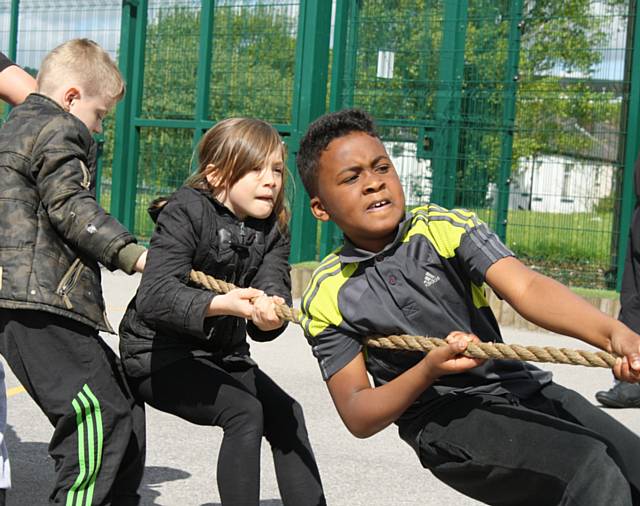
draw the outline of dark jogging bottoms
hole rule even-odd
[[[178,416],[195,424],[223,427],[224,435],[217,462],[217,480],[221,501],[224,506],[255,506],[259,505],[260,457],[262,437],[266,438],[271,447],[278,486],[284,506],[326,506],[321,480],[309,439],[301,406],[258,367],[221,365],[206,357],[199,357],[180,360],[157,371],[149,377],[131,380],[132,387],[140,398],[155,408]]]
[[[464,494],[491,505],[512,506],[640,506],[640,438],[607,414],[570,389],[551,383],[530,398],[519,399],[511,395],[504,396],[484,394],[452,396],[431,410],[428,422],[422,424],[422,429],[405,427],[400,434],[417,452],[423,465],[441,480]]]
[[[40,311],[0,309],[0,351],[21,383],[52,423],[54,431],[48,450],[55,463],[56,480],[49,498],[50,503],[68,506],[109,505],[126,506],[139,504],[140,498],[137,491],[144,470],[145,432],[143,405],[136,403],[129,392],[116,355],[92,328],[64,317]]]

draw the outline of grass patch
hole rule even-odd
[[[584,298],[593,299],[593,298],[602,299],[606,299],[615,300],[619,298],[619,294],[613,290],[593,289],[577,287],[570,287],[571,290],[578,295]]]
[[[613,216],[612,212],[590,213],[547,213],[523,210],[509,210],[506,243],[519,257],[535,257],[566,262],[592,263],[608,266],[610,262],[610,252],[612,236]],[[478,210],[481,219],[490,220],[487,210]]]

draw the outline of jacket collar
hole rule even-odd
[[[91,133],[85,124],[78,118],[64,109],[61,105],[51,98],[45,95],[35,92],[29,94],[23,103],[15,107],[25,107],[36,106],[43,109],[53,114],[59,114],[68,115],[76,123],[77,127],[84,137],[86,137],[87,145],[91,146],[91,144],[95,142]]]
[[[30,103],[36,103],[43,107],[51,108],[56,109],[60,112],[66,112],[61,105],[51,98],[47,96],[37,92],[33,92],[29,94],[25,102],[28,101]]]
[[[247,217],[245,220],[241,220],[227,207],[215,197],[214,197],[210,191],[200,188],[195,189],[202,194],[213,203],[219,213],[223,216],[227,216],[234,222],[238,224],[243,223],[254,228],[260,228],[259,223],[267,222],[271,220],[271,216],[263,220],[251,217]]]

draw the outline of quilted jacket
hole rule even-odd
[[[26,309],[47,311],[71,318],[100,330],[113,331],[105,316],[105,306],[102,294],[99,262],[111,269],[122,268],[130,272],[133,264],[123,265],[121,255],[124,247],[137,249],[134,238],[121,224],[102,209],[95,200],[96,144],[87,128],[79,119],[65,111],[54,101],[45,96],[34,93],[13,110],[0,132],[0,308]]]

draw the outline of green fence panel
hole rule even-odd
[[[621,186],[618,192],[619,197],[616,201],[616,207],[613,220],[614,224],[612,236],[612,271],[616,271],[616,289],[620,291],[629,236],[628,232],[630,227],[633,208],[637,205],[634,184],[634,165],[638,156],[640,140],[638,134],[640,130],[640,23],[638,19],[638,2],[634,0],[629,4],[626,40],[626,54],[623,81],[623,97],[620,116],[624,131],[624,155],[621,146],[619,158],[624,160],[624,172],[619,181]],[[609,285],[614,276],[609,276]]]
[[[116,59],[119,57],[119,38],[121,19],[121,0],[87,0],[79,3],[73,0],[14,0],[0,2],[0,50],[11,57],[26,70],[35,76],[45,54],[61,43],[72,38],[85,37],[96,41]],[[104,121],[104,134],[97,139],[104,148],[99,150],[103,155],[98,162],[98,197],[104,207],[108,208],[110,203],[111,169],[110,161],[112,157],[114,126],[113,112]],[[2,108],[8,109],[3,103]]]
[[[629,88],[625,78],[625,67],[631,48],[628,44],[629,2],[607,1],[561,3],[537,2],[525,12],[521,54],[507,239],[508,245],[529,265],[566,283],[594,288],[614,287],[615,281],[615,254],[619,237],[614,216],[619,212],[620,184],[624,166],[624,135]]]
[[[116,114],[107,118],[100,167],[100,201],[145,241],[153,229],[145,211],[151,199],[177,189],[194,168],[194,149],[203,132],[224,117],[257,116],[273,123],[288,143],[292,176],[289,186],[292,207],[293,261],[322,257],[340,242],[340,232],[333,226],[315,226],[292,160],[308,123],[324,111],[354,106],[369,110],[377,120],[387,148],[398,168],[409,206],[433,202],[475,210],[527,264],[566,283],[594,288],[615,287],[621,276],[630,216],[634,204],[632,166],[637,153],[640,122],[640,27],[636,24],[637,0],[508,1],[504,0],[332,0],[83,0],[0,0],[0,49],[35,74],[43,56],[57,44],[74,37],[89,37],[104,46],[118,61],[127,81],[127,93]]]
[[[448,207],[461,206],[477,210],[490,224],[495,222],[495,199],[491,199],[490,185],[498,180],[505,135],[510,140],[513,118],[509,117],[505,128],[505,106],[508,102],[513,75],[506,76],[510,55],[518,49],[509,47],[509,36],[514,3],[508,1],[406,0],[392,4],[378,0],[351,1],[348,8],[336,12],[336,26],[343,16],[348,19],[346,36],[341,30],[334,30],[334,66],[344,61],[342,70],[333,69],[333,74],[341,83],[332,82],[332,109],[353,105],[367,110],[376,118],[386,145],[399,172],[409,208],[431,201]],[[337,49],[346,51],[344,57],[336,59]],[[328,230],[326,239],[335,243],[335,239]]]
[[[193,130],[184,128],[179,129],[149,127],[141,129],[140,148],[138,158],[138,181],[135,202],[135,234],[144,241],[148,241],[153,230],[153,223],[147,212],[150,203],[158,197],[168,196],[189,176],[192,153]]]
[[[318,246],[317,235],[318,225],[309,208],[309,200],[296,169],[294,160],[298,150],[299,140],[311,122],[325,112],[327,89],[331,16],[332,12],[330,3],[314,0],[303,0],[300,7],[299,34],[296,50],[296,60],[292,118],[292,131],[288,143],[290,153],[289,168],[292,173],[295,192],[292,201],[291,238],[291,254],[290,259],[293,263],[318,259]]]
[[[138,172],[137,189],[150,197],[154,192],[159,195],[178,188],[196,166],[195,148],[202,134],[219,120],[234,116],[256,116],[273,123],[285,139],[291,135],[299,1],[220,0],[215,2],[190,0],[170,1],[151,0],[148,4],[144,52],[142,100],[139,113],[132,122],[139,131],[140,151],[137,161]],[[152,230],[150,221],[137,212],[134,229],[141,238],[148,238]],[[158,150],[166,154],[148,166],[149,160]],[[160,139],[156,138],[159,131],[164,132]]]
[[[391,3],[378,0],[352,1],[335,15],[348,18],[346,35],[335,29],[334,48],[348,53],[337,60],[344,68],[332,71],[342,84],[331,83],[338,107],[352,105],[371,111],[381,127],[385,143],[399,171],[409,207],[430,201],[444,205],[468,208],[478,213],[528,265],[569,284],[598,288],[612,287],[620,273],[620,227],[628,226],[629,204],[621,205],[622,173],[631,170],[632,155],[625,153],[626,128],[637,128],[633,113],[640,105],[629,102],[635,77],[630,74],[634,37],[628,31],[638,6],[621,0],[554,2],[550,1],[520,2],[486,0],[440,1],[403,0]],[[329,229],[320,243],[326,251],[337,241]],[[350,52],[347,41],[355,41]]]

